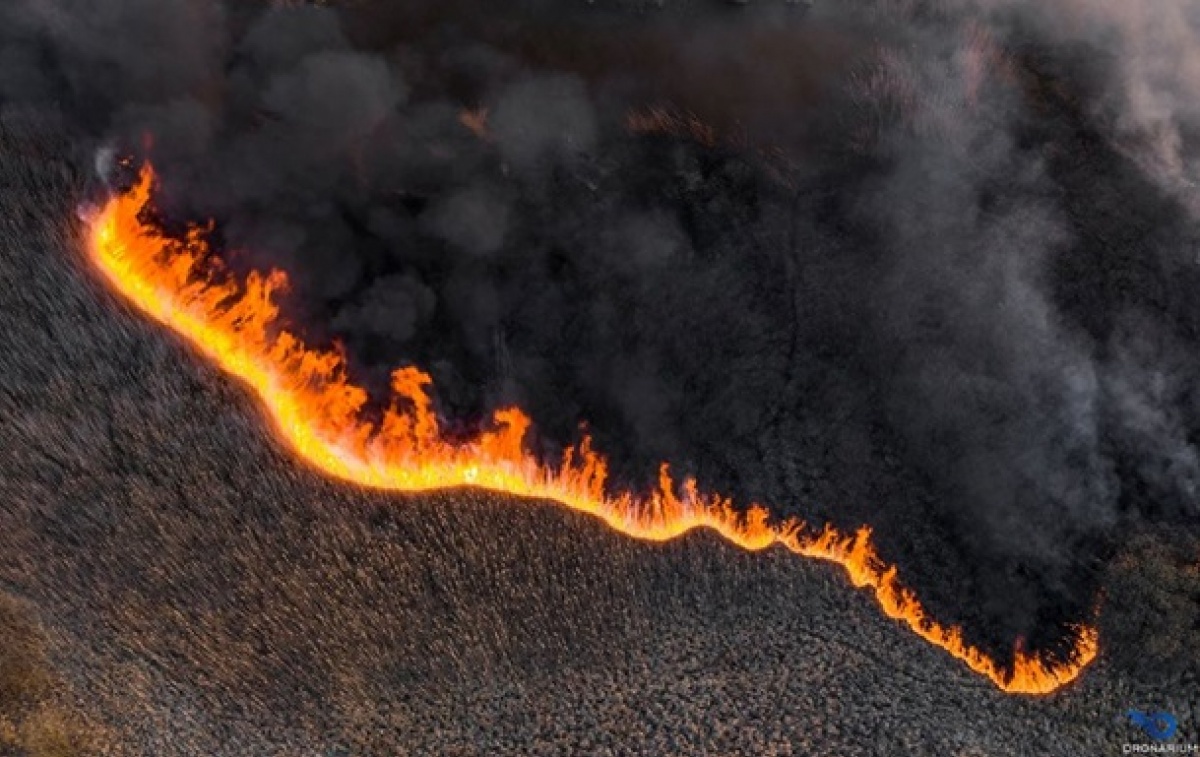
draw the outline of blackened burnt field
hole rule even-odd
[[[1115,718],[1131,706],[1158,707],[1195,723],[1197,704],[1196,401],[1195,260],[1188,111],[1152,112],[1103,74],[1144,74],[1102,36],[1058,38],[1018,4],[985,4],[992,27],[913,8],[789,16],[739,10],[560,15],[534,2],[477,29],[458,5],[396,18],[367,3],[354,13],[233,3],[216,23],[229,40],[196,51],[190,26],[139,27],[122,14],[68,31],[19,10],[3,85],[0,410],[0,582],[41,627],[58,684],[54,697],[90,747],[119,754],[874,753],[998,754],[1102,751],[1137,736]],[[885,618],[835,570],[776,552],[744,554],[700,532],[664,546],[631,542],[559,507],[466,491],[402,498],[357,490],[314,475],[273,439],[252,397],[129,309],[88,269],[76,208],[99,195],[92,162],[101,144],[134,149],[152,134],[168,223],[212,215],[234,266],[283,265],[294,277],[286,315],[316,340],[340,338],[364,382],[410,360],[434,373],[442,410],[468,427],[494,402],[520,402],[543,430],[534,441],[552,455],[585,419],[625,480],[639,482],[664,458],[713,487],[816,522],[874,525],[879,546],[938,619],[965,625],[969,639],[1004,657],[1018,635],[1045,650],[1101,602],[1101,658],[1077,683],[1046,699],[1009,698]],[[195,64],[197,71],[100,59],[150,30],[178,44],[142,52]],[[112,3],[162,21],[184,5]],[[801,71],[781,89],[751,78],[764,68]],[[1141,32],[1093,3],[1117,41]],[[1191,82],[1155,78],[1153,92],[1166,102]],[[1190,38],[1162,48],[1186,60]]]

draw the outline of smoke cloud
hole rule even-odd
[[[498,403],[518,402],[535,417],[538,448],[552,456],[586,424],[625,482],[646,483],[664,460],[708,486],[815,520],[875,524],[882,545],[944,618],[979,616],[1004,644],[1019,633],[1043,640],[1090,608],[1097,564],[1131,523],[1196,523],[1200,427],[1196,256],[1200,119],[1200,11],[1190,2],[972,0],[785,3],[518,3],[501,10],[464,3],[350,3],[320,7],[250,2],[15,0],[0,11],[0,107],[35,111],[76,138],[82,165],[103,145],[152,156],[163,177],[161,204],[167,219],[213,218],[234,266],[284,268],[294,284],[284,310],[311,339],[343,341],[360,378],[381,388],[391,367],[414,362],[434,372],[441,412],[469,428]]]

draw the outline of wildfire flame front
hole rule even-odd
[[[596,517],[615,530],[639,540],[666,541],[696,528],[709,528],[745,550],[760,550],[778,544],[798,555],[836,563],[844,569],[854,586],[869,589],[886,615],[900,621],[924,640],[941,648],[1007,693],[1046,694],[1076,679],[1098,654],[1098,631],[1080,625],[1066,660],[1053,660],[1016,650],[1007,667],[963,641],[961,629],[932,620],[913,593],[898,582],[897,569],[882,562],[872,544],[869,527],[846,535],[829,526],[814,532],[795,519],[773,524],[766,509],[756,505],[740,513],[727,497],[703,493],[691,478],[676,486],[664,462],[656,489],[645,494],[608,489],[606,461],[586,439],[566,451],[559,465],[546,465],[522,445],[531,419],[517,407],[496,410],[490,430],[467,442],[449,442],[441,433],[430,395],[431,377],[414,367],[399,368],[392,375],[393,396],[381,422],[366,421],[367,391],[349,381],[345,361],[339,351],[314,349],[279,326],[275,295],[287,286],[286,275],[277,271],[238,277],[226,271],[196,227],[181,240],[169,237],[145,217],[156,175],[148,164],[131,190],[115,196],[90,218],[90,258],[107,281],[139,309],[181,335],[225,371],[250,385],[273,421],[277,432],[302,459],[328,475],[378,489],[411,492],[469,485],[526,497],[545,498]]]

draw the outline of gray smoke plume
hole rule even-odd
[[[350,3],[320,7],[250,2],[15,0],[0,8],[0,103],[37,112],[75,137],[84,161],[102,144],[153,158],[163,178],[160,205],[167,222],[214,217],[218,241],[235,268],[283,267],[294,282],[285,313],[313,342],[344,341],[359,379],[379,390],[392,366],[415,362],[435,374],[440,411],[467,431],[499,403],[518,402],[535,417],[537,450],[553,456],[587,424],[623,483],[646,484],[662,459],[708,486],[818,521],[874,523],[885,552],[945,619],[978,619],[1002,643],[1021,633],[1045,644],[1060,623],[1086,615],[1095,593],[1095,565],[1131,523],[1197,524],[1199,339],[1196,140],[1200,134],[1200,9],[1181,1],[889,0],[804,4],[522,2],[501,9],[468,2]]]

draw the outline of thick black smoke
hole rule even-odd
[[[517,402],[535,417],[539,449],[553,456],[587,424],[622,481],[645,484],[663,459],[711,487],[818,521],[875,523],[881,544],[944,619],[966,619],[1006,643],[1020,633],[1041,641],[1091,608],[1097,566],[1125,530],[1142,522],[1196,525],[1199,412],[1196,138],[1200,133],[1200,12],[1191,2],[971,0],[725,4],[669,1],[646,7],[615,3],[348,2],[339,7],[177,0],[15,0],[0,10],[2,107],[32,109],[77,137],[82,161],[102,145],[151,154],[164,178],[161,205],[171,219],[214,217],[234,266],[285,268],[294,284],[287,315],[315,342],[344,341],[359,379],[381,388],[391,367],[414,362],[434,373],[441,411],[468,432],[498,404]]]

